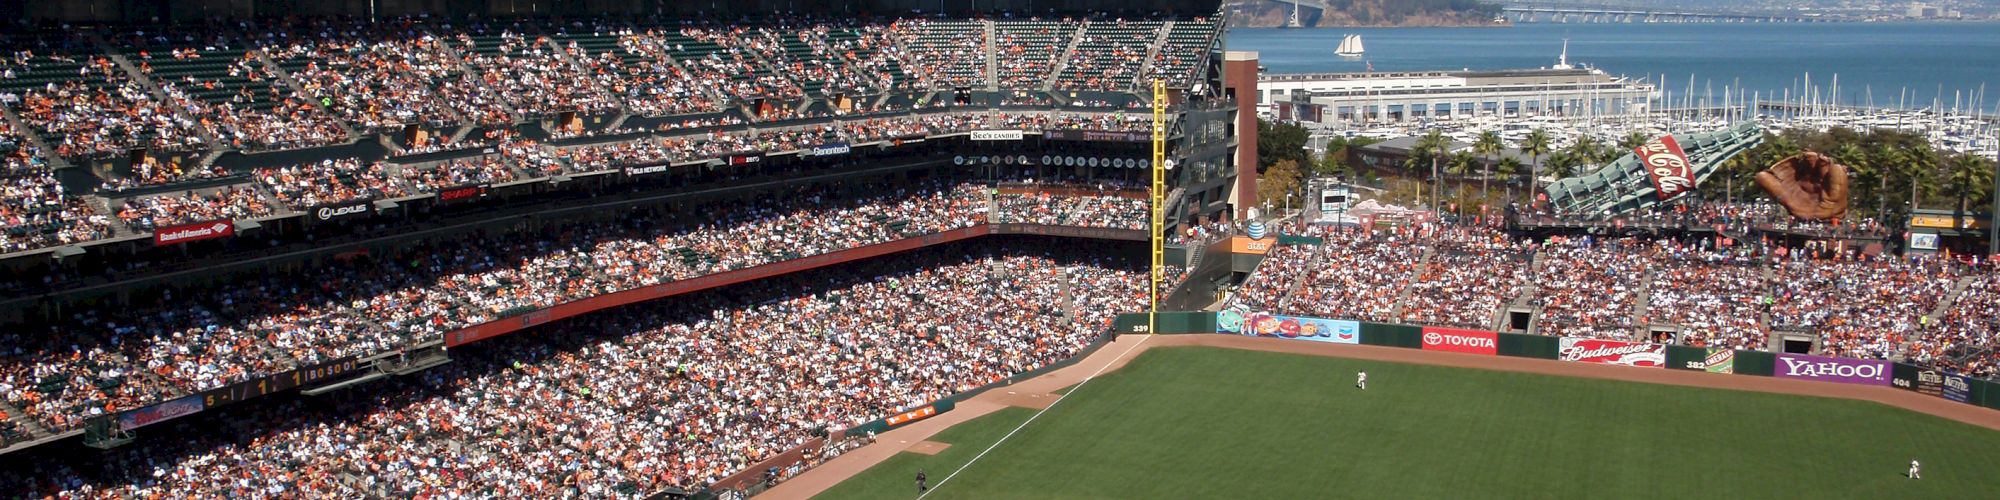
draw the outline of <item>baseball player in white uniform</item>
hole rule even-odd
[[[1920,470],[1920,464],[1917,460],[1913,459],[1910,463],[1909,469],[1907,475],[1910,479],[1921,479]]]
[[[1356,387],[1365,391],[1366,387],[1367,375],[1365,371],[1358,371],[1357,376]]]

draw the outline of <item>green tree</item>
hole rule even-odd
[[[1446,154],[1450,143],[1449,139],[1444,136],[1440,130],[1432,129],[1418,140],[1411,150],[1410,156],[1406,159],[1405,167],[1411,170],[1415,170],[1424,163],[1429,163],[1432,187],[1431,192],[1433,205],[1435,209],[1439,190],[1437,186],[1440,181],[1439,163]]]
[[[1593,166],[1600,163],[1599,158],[1602,154],[1599,141],[1591,135],[1580,135],[1567,151],[1567,156],[1575,162],[1570,171],[1572,175],[1585,166]],[[1570,175],[1561,175],[1557,178],[1567,177]]]
[[[1992,194],[1991,190],[1994,178],[1994,164],[1985,157],[1975,154],[1959,153],[1950,160],[1951,167],[1944,183],[1945,190],[1956,197],[1958,212],[1969,213],[1976,202],[1981,201]]]
[[[1559,179],[1573,176],[1584,164],[1585,158],[1573,149],[1559,151],[1551,155],[1546,166],[1550,175]]]
[[[1268,213],[1286,205],[1286,195],[1296,196],[1301,187],[1302,178],[1299,163],[1289,160],[1281,160],[1259,175],[1257,187],[1257,194],[1262,205]],[[1293,202],[1300,201],[1294,198]]]
[[[1550,137],[1545,130],[1538,128],[1531,131],[1519,145],[1520,150],[1530,156],[1529,170],[1530,176],[1528,199],[1532,202],[1535,193],[1539,191],[1540,163],[1540,157],[1551,152]]]
[[[1634,130],[1630,132],[1618,141],[1621,156],[1624,152],[1630,152],[1642,146],[1647,142],[1648,138],[1643,132]]]
[[[1490,130],[1482,131],[1473,144],[1472,149],[1483,158],[1482,166],[1490,168],[1495,155],[1505,148],[1502,139],[1498,132]],[[1492,174],[1489,169],[1481,176],[1481,191],[1483,197],[1488,191],[1488,182]]]
[[[1310,160],[1307,150],[1308,133],[1303,127],[1293,123],[1273,122],[1260,119],[1258,126],[1258,141],[1257,150],[1259,171],[1261,172],[1281,161],[1290,160],[1297,164],[1308,164]]]

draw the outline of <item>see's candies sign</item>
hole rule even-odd
[[[1496,332],[1433,327],[1422,328],[1421,339],[1422,349],[1473,354],[1497,355],[1497,337]]]

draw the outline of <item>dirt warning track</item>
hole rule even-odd
[[[1524,358],[1474,355],[1376,346],[1337,344],[1234,335],[1126,335],[1071,366],[1009,386],[993,389],[958,404],[955,410],[879,435],[876,443],[847,453],[763,493],[760,498],[786,499],[811,497],[901,452],[917,448],[935,453],[927,439],[945,429],[1010,406],[1044,409],[1053,402],[1054,392],[1080,382],[1101,368],[1107,373],[1117,369],[1151,348],[1179,346],[1199,346],[1456,367],[1661,384],[1838,398],[1871,401],[2000,431],[2000,412],[1888,387],[1837,384],[1753,376],[1712,374],[1704,372],[1630,367]]]

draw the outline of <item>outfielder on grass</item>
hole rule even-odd
[[[1367,375],[1365,371],[1358,371],[1357,376],[1356,387],[1360,389],[1364,390],[1366,389]]]

